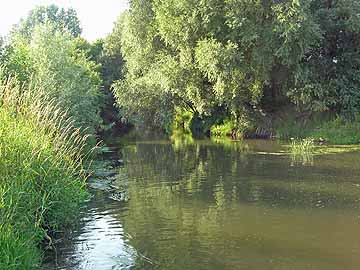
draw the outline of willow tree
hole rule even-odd
[[[349,106],[353,108],[355,103],[360,105],[354,91],[359,84],[357,79],[351,79],[348,75],[359,70],[356,63],[349,63],[350,59],[358,59],[358,38],[359,4],[353,0],[325,1],[303,0],[272,1],[254,0],[203,0],[199,1],[183,0],[151,0],[145,1],[133,0],[121,26],[121,46],[126,65],[127,77],[114,86],[121,108],[130,115],[140,115],[162,123],[170,117],[175,105],[189,109],[201,116],[211,115],[220,108],[233,117],[237,122],[249,115],[262,116],[277,110],[283,105],[296,104],[299,109],[320,110],[329,110],[334,108],[339,112]],[[340,62],[343,68],[336,68],[335,72],[327,70]],[[343,55],[334,59],[334,55]]]

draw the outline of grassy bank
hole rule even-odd
[[[275,130],[276,136],[280,139],[285,140],[289,140],[293,138],[299,139],[312,138],[316,141],[323,142],[327,144],[336,145],[351,145],[360,144],[360,115],[352,121],[346,121],[340,118],[322,120],[320,119],[312,120],[305,123],[301,123],[294,120],[279,122]]]
[[[41,255],[40,243],[45,239],[49,239],[49,232],[59,229],[71,224],[80,204],[87,196],[85,188],[85,175],[82,168],[83,150],[86,140],[59,109],[43,96],[38,95],[34,97],[32,89],[25,89],[18,86],[10,80],[1,80],[0,85],[0,221],[0,269],[8,270],[13,269],[40,269]]]

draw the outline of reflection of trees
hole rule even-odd
[[[310,265],[317,265],[320,270],[323,262],[316,261],[319,256],[326,257],[329,262],[325,269],[336,269],[341,259],[354,245],[354,241],[346,235],[339,240],[336,236],[329,238],[330,231],[342,231],[347,223],[350,230],[356,230],[351,221],[351,216],[336,217],[333,212],[337,208],[354,206],[360,194],[348,185],[341,182],[329,184],[328,177],[321,167],[291,167],[287,156],[253,155],[250,151],[242,152],[220,144],[211,144],[204,142],[196,142],[185,147],[175,147],[166,143],[140,144],[124,150],[125,167],[121,173],[126,175],[130,182],[129,191],[131,198],[126,216],[122,218],[126,231],[133,235],[132,245],[154,261],[155,267],[142,260],[138,262],[138,269],[241,269],[241,263],[249,263],[253,269],[263,269],[269,260],[274,258],[274,254],[280,254],[278,264],[282,263],[280,257],[295,258],[288,262],[293,269],[303,269]],[[341,254],[332,254],[326,248],[336,241],[342,248]],[[318,235],[318,242],[309,241],[309,237],[315,231]],[[308,210],[316,213],[309,221]],[[318,212],[324,207],[328,212]],[[296,238],[292,230],[298,231]]]
[[[246,203],[260,203],[268,205],[307,207],[317,207],[320,200],[324,206],[337,206],[347,204],[353,205],[359,192],[352,187],[353,175],[349,175],[349,183],[334,184],[329,182],[329,175],[320,167],[314,167],[290,166],[287,156],[278,156],[251,154],[248,147],[235,144],[232,149],[229,145],[217,144],[211,144],[199,141],[181,148],[173,148],[172,144],[164,143],[139,143],[134,147],[125,149],[124,154],[126,177],[137,182],[144,189],[153,186],[160,186],[183,198],[198,199],[205,203],[210,207],[222,198],[221,205],[227,205],[234,201]],[[334,171],[332,176],[334,180],[340,172],[343,181],[345,176],[342,171]],[[325,162],[317,161],[322,165],[327,166]]]

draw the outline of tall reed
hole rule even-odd
[[[17,269],[36,269],[40,268],[41,253],[38,249],[39,243],[45,238],[49,238],[50,232],[71,224],[78,210],[80,204],[87,196],[85,187],[86,173],[84,169],[84,163],[89,157],[85,150],[87,146],[87,136],[74,127],[72,120],[66,114],[54,101],[47,97],[46,91],[39,89],[35,84],[20,85],[14,77],[3,78],[0,67],[0,225],[0,269],[8,270]]]

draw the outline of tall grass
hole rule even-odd
[[[292,138],[289,146],[291,161],[292,165],[300,163],[303,165],[309,165],[313,164],[313,156],[315,152],[316,146],[315,148],[315,143],[313,138],[298,139],[294,139]]]
[[[80,204],[87,196],[85,185],[86,174],[83,168],[84,161],[87,157],[84,153],[87,137],[82,135],[78,129],[74,128],[73,123],[61,109],[41,91],[33,91],[36,85],[20,86],[14,78],[3,79],[0,74],[0,233],[0,269],[8,270],[17,269],[39,269],[41,259],[41,252],[38,248],[41,241],[45,238],[49,239],[50,232],[71,224]]]
[[[289,147],[292,154],[297,155],[310,154],[314,153],[315,149],[315,146],[314,139],[310,138],[300,140],[292,139]]]

